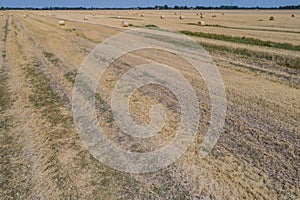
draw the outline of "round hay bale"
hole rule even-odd
[[[25,14],[24,13],[23,18],[26,18],[28,16]]]
[[[200,18],[205,18],[205,15],[201,15]]]
[[[88,18],[86,15],[84,18],[85,21],[89,19]]]
[[[3,13],[1,13],[0,16],[3,16]]]
[[[160,16],[161,19],[165,19],[165,16],[161,15],[163,16]]]
[[[179,19],[182,20],[185,18],[182,16],[180,16]]]
[[[295,17],[295,14],[292,14],[291,17]]]
[[[129,27],[129,23],[127,21],[123,21],[122,24],[123,27]]]
[[[199,24],[197,25],[201,26],[205,26],[206,25],[204,21],[201,21],[197,23]]]
[[[12,12],[11,14],[10,12],[10,16],[13,16]]]
[[[60,26],[65,26],[65,21],[63,20],[59,20],[59,22],[58,22]]]
[[[144,17],[146,15],[142,14],[141,13],[141,17]]]
[[[196,13],[197,16],[199,16],[199,13]]]
[[[222,13],[222,15],[225,15],[225,13]]]
[[[270,21],[274,21],[275,19],[274,15],[273,17],[272,15],[269,19]]]
[[[178,15],[177,11],[176,13],[175,11],[175,15]]]
[[[212,18],[216,18],[217,16],[216,15],[212,15]]]
[[[117,19],[121,19],[121,17],[119,16],[117,16]]]

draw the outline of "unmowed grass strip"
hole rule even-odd
[[[108,18],[115,19],[119,19],[123,20],[121,19],[126,20],[132,20],[143,21],[140,19],[135,18],[123,17],[109,17]]]
[[[300,51],[300,46],[298,45],[294,45],[287,43],[281,43],[270,41],[264,41],[256,38],[244,37],[240,37],[227,35],[210,33],[198,32],[193,32],[185,30],[179,32],[190,36],[192,36],[205,38],[219,40],[237,43],[253,45],[257,46],[261,46],[275,48],[289,50],[296,51]]]
[[[22,66],[22,68],[26,74],[26,78],[30,84],[32,93],[30,94],[29,99],[33,105],[36,110],[40,113],[42,118],[48,122],[49,122],[49,127],[47,130],[47,135],[41,135],[41,137],[47,137],[47,142],[40,146],[40,151],[46,152],[47,156],[44,157],[45,160],[43,164],[46,167],[42,170],[47,173],[50,172],[53,183],[60,191],[60,197],[63,199],[73,196],[78,196],[77,190],[71,191],[68,189],[72,186],[68,182],[68,176],[63,172],[65,171],[59,161],[58,156],[62,150],[62,146],[65,145],[60,141],[65,137],[66,131],[71,128],[71,119],[66,115],[62,113],[61,109],[64,105],[62,100],[56,92],[50,87],[49,83],[50,81],[43,72],[39,71],[40,64],[37,62],[33,63]],[[63,129],[56,129],[62,125]]]
[[[9,29],[9,18],[7,18],[4,26],[3,27],[4,35],[2,40],[5,44],[6,43],[8,35]],[[2,50],[2,57],[5,61],[7,54],[5,46]]]
[[[294,69],[300,69],[300,57],[296,57],[281,55],[268,53],[266,52],[255,51],[243,48],[233,48],[220,45],[217,45],[205,43],[201,43],[201,45],[207,49],[209,51],[214,51],[230,53],[247,57],[255,58],[273,62],[277,64],[278,65]]]
[[[148,28],[158,28],[158,26],[153,24],[147,24],[143,27]]]
[[[8,77],[6,72],[0,67],[0,169],[1,177],[0,184],[1,190],[0,188],[0,193],[2,193],[2,199],[13,199],[17,198],[16,193],[11,187],[11,181],[13,174],[20,170],[20,166],[16,161],[13,165],[11,160],[14,158],[14,155],[20,155],[20,146],[16,142],[14,136],[10,135],[10,130],[13,126],[13,116],[9,115],[5,115],[5,112],[9,110],[12,106],[13,102],[10,92],[8,88]],[[10,168],[14,165],[14,169]],[[17,187],[18,191],[21,187]],[[4,64],[1,66],[4,67]]]
[[[9,29],[9,17],[7,17],[5,24],[3,28],[4,30],[4,34],[3,41],[6,42],[7,40]]]
[[[37,71],[36,68],[40,65],[36,63],[32,67],[28,65],[24,66],[24,68],[26,72],[26,78],[28,78],[29,79],[32,86],[32,93],[29,98],[30,98],[30,102],[38,109],[41,110],[42,115],[48,119],[51,123],[53,125],[55,125],[64,121],[65,116],[60,113],[59,107],[64,105],[58,94],[52,90],[50,86],[48,85],[49,79],[42,73]]]
[[[9,91],[7,86],[8,80],[7,74],[1,69],[0,70],[0,113],[7,109],[11,106],[12,103]]]

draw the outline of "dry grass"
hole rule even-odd
[[[199,99],[199,106],[201,110],[201,121],[198,136],[186,154],[179,160],[167,168],[155,173],[132,175],[112,170],[94,159],[86,150],[81,143],[73,122],[70,104],[72,88],[80,64],[92,49],[100,42],[120,32],[120,19],[114,16],[130,16],[135,11],[96,11],[95,16],[86,11],[54,12],[30,12],[30,17],[23,19],[23,13],[15,12],[8,20],[0,18],[2,43],[6,55],[0,58],[8,62],[1,67],[0,82],[0,134],[1,149],[0,172],[2,177],[0,195],[3,199],[45,199],[50,195],[57,199],[217,199],[243,198],[248,199],[299,199],[299,175],[298,170],[300,161],[298,149],[299,134],[300,94],[296,86],[299,85],[299,58],[297,49],[284,50],[277,47],[276,54],[265,51],[264,45],[257,45],[251,49],[232,41],[228,41],[234,48],[224,45],[221,40],[212,39],[203,44],[217,63],[225,83],[228,106],[225,128],[217,145],[208,157],[203,160],[198,159],[199,145],[209,124],[210,110],[208,93],[205,83],[189,65],[186,61],[172,54],[153,50],[144,50],[126,55],[115,61],[106,72],[96,95],[99,124],[104,127],[108,137],[120,148],[140,152],[156,149],[168,143],[178,123],[180,108],[174,95],[169,91],[154,85],[141,88],[135,92],[130,103],[132,117],[139,123],[143,124],[149,121],[148,111],[151,105],[160,102],[167,107],[168,119],[166,125],[159,136],[150,140],[141,140],[133,139],[121,133],[114,121],[110,107],[110,95],[116,82],[125,72],[138,65],[150,62],[160,62],[175,67],[192,83]],[[173,30],[188,30],[192,32],[209,31],[212,35],[224,29],[224,35],[234,37],[244,35],[255,38],[259,41],[265,41],[264,31],[273,43],[285,43],[287,39],[290,45],[299,45],[295,39],[299,31],[298,21],[293,19],[288,11],[281,11],[271,14],[267,11],[243,11],[242,14],[235,11],[228,11],[225,16],[219,17],[223,11],[206,11],[207,16],[217,15],[217,18],[206,17],[207,24],[219,24],[223,27],[191,26],[187,23],[196,23],[199,19],[194,11],[184,11],[180,14],[186,18],[182,21],[171,11],[146,11],[143,18],[126,17],[129,23],[142,28],[159,28]],[[64,27],[57,26],[57,17],[69,21]],[[275,21],[267,21],[270,15],[277,17]],[[84,16],[89,16],[89,20],[84,23]],[[165,16],[165,20],[160,19],[161,14]],[[259,18],[266,19],[258,23]]]

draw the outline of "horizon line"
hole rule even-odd
[[[149,6],[143,7],[139,6],[131,7],[98,7],[88,6],[90,7],[84,6],[45,6],[41,7],[27,6],[8,6],[10,7],[2,6],[1,5],[0,10],[19,9],[37,9],[35,10],[42,9],[54,9],[58,10],[62,9],[66,10],[67,9],[78,9],[99,10],[104,10],[115,9],[113,10],[121,9],[119,10],[133,9],[137,10],[140,9],[144,9],[165,10],[181,10],[202,9],[229,9],[227,10],[234,9],[254,9],[258,8],[263,9],[300,9],[300,4],[298,5],[294,5],[276,6],[272,7],[268,6],[237,6],[233,5],[233,6],[229,5],[211,6],[194,6],[178,5],[174,6],[162,5]]]

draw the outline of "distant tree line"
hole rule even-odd
[[[216,7],[208,6],[210,7],[204,6],[197,6],[193,7],[185,6],[180,6],[176,5],[173,7],[171,7],[167,5],[163,5],[161,6],[157,5],[153,7],[139,7],[119,8],[107,8],[87,7],[45,7],[41,8],[29,7],[0,7],[0,10],[118,10],[129,10],[127,9],[136,10],[148,10],[152,9],[163,10],[173,10],[171,9],[178,10],[191,10],[195,9],[204,10],[208,10],[214,9],[219,10],[223,10],[244,9],[300,9],[300,5],[294,5],[275,7],[248,7],[230,6],[226,6],[224,5]]]

